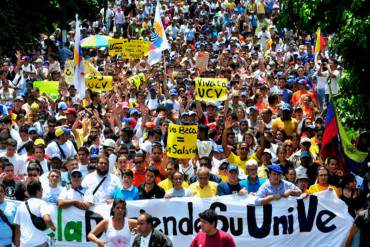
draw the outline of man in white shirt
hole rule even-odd
[[[56,140],[50,143],[49,144],[46,148],[45,153],[49,156],[51,156],[56,153],[63,159],[61,160],[66,160],[72,158],[74,158],[77,153],[75,148],[72,142],[68,140],[65,129],[61,128],[59,128],[55,130],[55,132]]]
[[[10,138],[9,138],[6,143],[6,148],[5,153],[0,154],[0,156],[7,158],[14,166],[14,174],[20,178],[21,179],[23,179],[23,177],[26,173],[26,170],[25,163],[21,156],[20,156],[16,153],[17,151],[17,143],[14,139]]]
[[[17,210],[14,220],[16,236],[16,241],[15,239],[16,246],[24,247],[33,246],[47,247],[49,238],[46,231],[40,230],[36,227],[31,219],[30,212],[38,217],[42,217],[47,226],[49,226],[55,232],[56,228],[50,217],[50,209],[45,201],[41,200],[43,191],[41,183],[38,181],[31,181],[27,186],[27,191],[30,197],[25,203],[20,204]]]
[[[59,184],[60,184],[61,176],[61,174],[59,170],[51,170],[48,175],[48,180],[46,183],[42,184],[43,190],[43,194],[42,199],[47,202],[50,203],[57,203],[58,198],[62,188]]]
[[[96,171],[89,174],[84,178],[82,182],[82,187],[87,187],[87,193],[91,193],[93,195],[89,201],[91,203],[102,203],[107,201],[113,199],[113,193],[115,189],[119,189],[121,186],[121,182],[119,178],[115,175],[109,173],[109,163],[108,159],[105,155],[101,154],[99,157],[98,162],[96,166]]]

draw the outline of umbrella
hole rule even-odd
[[[92,35],[88,37],[81,40],[81,47],[84,48],[97,48],[108,47],[108,42],[111,37],[102,35]]]

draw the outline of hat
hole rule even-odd
[[[68,107],[66,103],[64,102],[59,102],[58,105],[58,110],[64,110],[62,111],[67,110]]]
[[[31,110],[39,110],[39,105],[38,104],[34,102],[34,103],[31,104]]]
[[[223,153],[224,151],[222,145],[216,145],[216,147],[214,147],[214,152],[219,153]]]
[[[41,138],[39,138],[34,141],[34,146],[41,146],[41,145],[45,146],[45,141]]]
[[[152,92],[156,92],[156,89],[154,87],[150,87],[152,88],[149,88],[149,92],[152,93]]]
[[[164,103],[164,107],[168,110],[173,110],[174,106],[174,105],[171,101],[167,101]]]
[[[216,104],[214,102],[210,102],[210,101],[206,103],[206,106],[211,106],[216,107]]]
[[[129,103],[125,101],[126,102],[122,102],[122,109],[126,109],[124,108],[129,109]]]
[[[250,112],[252,110],[256,112],[258,112],[258,110],[256,106],[252,106],[248,108],[248,112]]]
[[[279,174],[283,174],[283,170],[282,169],[279,165],[273,164],[269,165],[268,164],[268,169],[271,171],[273,171]]]
[[[307,179],[308,181],[308,177],[306,173],[299,173],[301,174],[297,174],[296,180]]]
[[[324,121],[324,120],[321,116],[317,116],[315,119],[315,122],[319,122],[323,123]]]
[[[17,100],[22,100],[23,101],[24,100],[22,96],[18,96],[14,99]]]
[[[185,112],[187,111],[181,113],[181,117],[185,117],[189,116],[189,112]]]
[[[103,143],[103,147],[108,147],[115,148],[116,146],[116,144],[114,140],[112,139],[105,139]]]
[[[279,78],[283,78],[284,77],[284,73],[281,71],[280,70],[277,74],[278,79]]]
[[[194,116],[192,115],[196,116],[197,114],[197,113],[193,111],[189,111],[189,116]]]
[[[70,174],[73,175],[75,173],[80,173],[78,174],[82,175],[81,171],[77,168],[76,168],[72,170]]]
[[[65,114],[70,114],[77,115],[77,112],[75,108],[69,108],[63,112],[65,112]]]
[[[249,159],[246,163],[246,168],[251,168],[256,167],[257,169],[258,165],[258,162],[254,159]]]
[[[57,122],[58,121],[62,120],[66,120],[67,119],[65,115],[60,115],[56,117]]]
[[[306,84],[306,80],[305,79],[301,79],[296,82],[300,85],[305,85]]]
[[[307,137],[302,137],[300,141],[300,144],[306,143],[307,142],[311,143],[311,140]]]
[[[280,109],[283,111],[290,111],[291,110],[291,106],[289,104],[285,103],[281,105]]]
[[[309,151],[302,151],[300,157],[301,158],[311,158],[312,157]]]
[[[65,134],[64,130],[61,128],[59,128],[55,130],[55,135],[56,137],[60,137],[61,135]]]
[[[228,165],[228,172],[234,171],[239,172],[238,166],[232,163]]]
[[[37,134],[37,130],[36,127],[31,127],[28,129],[28,133],[31,134],[31,132],[36,132]]]
[[[89,158],[92,159],[100,157],[98,155],[98,154],[93,153],[91,154],[90,154]]]
[[[246,92],[242,92],[241,95],[241,97],[246,97],[247,95],[247,93]]]
[[[177,96],[178,94],[176,89],[171,89],[170,91],[170,95],[173,96]]]
[[[270,150],[265,148],[263,152],[263,153],[267,153],[272,157],[273,156],[271,151]]]

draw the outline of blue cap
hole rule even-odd
[[[241,97],[247,96],[247,93],[246,92],[242,92],[241,95]]]
[[[285,110],[290,111],[291,109],[291,108],[289,104],[285,103],[283,104],[282,105],[280,108],[283,112]]]
[[[273,171],[279,174],[283,174],[283,170],[282,169],[279,165],[273,164],[269,165],[268,164],[268,169],[271,171]]]
[[[302,151],[300,157],[301,158],[311,158],[312,157],[309,151]]]
[[[10,110],[13,108],[13,103],[11,102],[7,102],[6,105],[7,109]]]
[[[234,171],[238,171],[236,172],[240,171],[238,170],[238,166],[232,163],[230,165],[229,163],[227,170],[228,168],[228,172]]]
[[[90,157],[93,153],[94,154],[98,155],[99,153],[99,148],[95,146],[92,146],[90,149]]]
[[[283,78],[284,74],[282,71],[279,71],[277,74],[278,79],[279,78]]]
[[[70,174],[72,175],[72,174],[76,173],[76,172],[81,174],[82,176],[82,172],[78,169],[80,168],[76,168],[72,170]]]
[[[68,109],[68,107],[66,103],[65,102],[62,102],[58,103],[58,108],[59,110],[63,110],[63,111]]]
[[[149,92],[156,92],[156,89],[154,87],[150,87],[152,88],[149,88]]]
[[[132,114],[136,114],[134,113],[139,114],[140,113],[136,108],[132,108],[128,110],[128,114],[131,115]]]
[[[164,107],[168,110],[173,110],[174,106],[174,104],[172,102],[168,101],[167,100],[164,104]]]
[[[224,151],[222,145],[218,145],[214,148],[214,152],[219,153],[223,153]]]
[[[295,80],[291,78],[287,79],[289,80],[286,80],[287,83],[291,83],[295,82]]]
[[[176,89],[171,89],[170,91],[170,95],[173,96],[177,96],[178,94]]]
[[[296,82],[300,85],[305,85],[306,84],[306,80],[304,79],[300,79]]]
[[[31,131],[32,132],[33,131],[37,133],[37,128],[35,127],[30,127],[28,130],[29,135]]]
[[[99,157],[98,154],[90,154],[90,157],[88,158],[98,158]]]
[[[71,133],[71,129],[64,127],[62,129],[66,135],[70,135]]]

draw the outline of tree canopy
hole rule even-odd
[[[311,33],[313,33],[319,26],[322,31],[328,35],[332,34],[335,36],[330,43],[329,48],[331,52],[336,54],[341,61],[345,69],[342,79],[340,81],[341,88],[340,97],[337,101],[339,112],[342,120],[346,126],[358,129],[370,129],[370,94],[369,86],[370,78],[370,53],[369,49],[370,35],[370,1],[362,0],[355,0],[351,1],[341,0],[282,0],[282,6],[279,24],[280,26]]]

